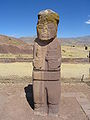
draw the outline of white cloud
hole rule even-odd
[[[89,20],[85,22],[86,24],[90,24],[90,18]]]
[[[18,34],[8,34],[8,36],[13,37],[20,37],[20,35]]]
[[[12,34],[8,36],[14,37],[18,36],[16,35],[18,34]]]

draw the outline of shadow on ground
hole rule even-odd
[[[34,109],[34,104],[33,91],[33,86],[34,85],[30,84],[24,88],[24,90],[26,94],[26,98],[31,108]]]
[[[89,81],[85,83],[88,84],[86,85],[90,86],[90,81]]]

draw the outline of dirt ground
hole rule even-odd
[[[90,79],[86,80],[87,76],[89,78],[90,76],[89,72],[90,74],[89,68],[90,70],[90,64],[62,64],[61,75],[63,77],[61,85],[61,93],[60,110],[59,114],[61,114],[57,117],[51,116],[46,116],[44,117],[40,116],[36,116],[34,115],[33,104],[33,95],[32,91],[33,85],[31,84],[32,78],[32,72],[33,66],[32,68],[32,63],[0,63],[0,120],[56,120],[90,120]],[[82,82],[81,80],[82,76],[84,73],[84,77]],[[74,78],[75,76],[75,80]]]
[[[75,98],[78,96],[72,96],[78,94],[78,95],[82,95],[82,93],[89,102],[90,102],[90,86],[85,83],[62,83],[61,86],[62,94],[61,94],[60,111],[60,115],[59,117],[47,116],[41,117],[43,116],[35,116],[33,112],[33,107],[32,90],[32,84],[28,83],[13,83],[15,84],[9,83],[0,83],[0,120],[56,120],[89,120],[89,116],[90,114],[87,115],[77,99]]]

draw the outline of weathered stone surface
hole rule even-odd
[[[33,63],[34,69],[39,70],[60,70],[61,62],[61,48],[59,42],[57,38],[54,38],[56,39],[52,39],[54,40],[50,42],[45,41],[47,42],[41,41],[38,39],[35,40],[34,47],[35,47],[34,52],[34,59]]]
[[[45,11],[41,11],[38,15],[37,31],[38,38],[42,40],[48,40],[52,38],[56,37],[57,31],[57,26],[59,22],[59,15],[53,11],[51,10],[43,10]]]
[[[47,108],[47,113],[48,111],[48,107],[50,110],[51,111],[56,112],[57,110],[57,113],[59,109],[58,106],[59,108],[60,96],[60,91],[61,93],[60,85],[60,81],[52,81],[54,82],[48,81],[33,81],[34,83],[33,82],[34,86],[34,96],[35,108],[38,109],[39,109],[40,106],[40,110],[42,106],[43,108],[42,109],[46,108],[44,109],[46,110]],[[48,106],[47,104],[48,102]]]
[[[60,71],[51,71],[53,72],[47,71],[33,71],[33,80],[41,81],[45,80],[44,81],[46,80],[49,81],[47,80],[51,81],[55,81],[56,79],[56,81],[60,79]]]
[[[60,95],[61,92],[60,87],[60,75],[61,57],[61,49],[60,44],[57,38],[56,39],[57,31],[57,27],[59,22],[59,18],[58,14],[54,12],[51,10],[44,10],[46,11],[41,11],[38,15],[37,32],[37,37],[34,42],[34,49],[33,54],[34,58],[33,63],[33,85],[34,97],[35,111],[41,112],[45,112],[51,114],[56,113],[54,114],[58,114],[59,109]]]

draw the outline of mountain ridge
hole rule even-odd
[[[69,38],[58,38],[62,44],[63,45],[67,44],[67,45],[71,44],[69,45],[73,44],[80,45],[85,45],[83,44],[88,45],[90,45],[90,35],[86,36],[79,37],[75,37],[71,38],[73,37]],[[33,42],[36,37],[21,37],[20,39],[25,42],[30,44],[33,43]]]
[[[36,37],[37,36],[31,37],[24,37],[16,38],[5,35],[0,35],[0,53],[5,53],[20,54],[32,54],[33,50],[32,46],[33,44],[33,42]],[[76,46],[81,45],[86,46],[84,45],[90,46],[90,37],[89,35],[87,36],[72,38],[58,38],[60,41],[61,45],[69,45],[73,46],[78,45]]]

